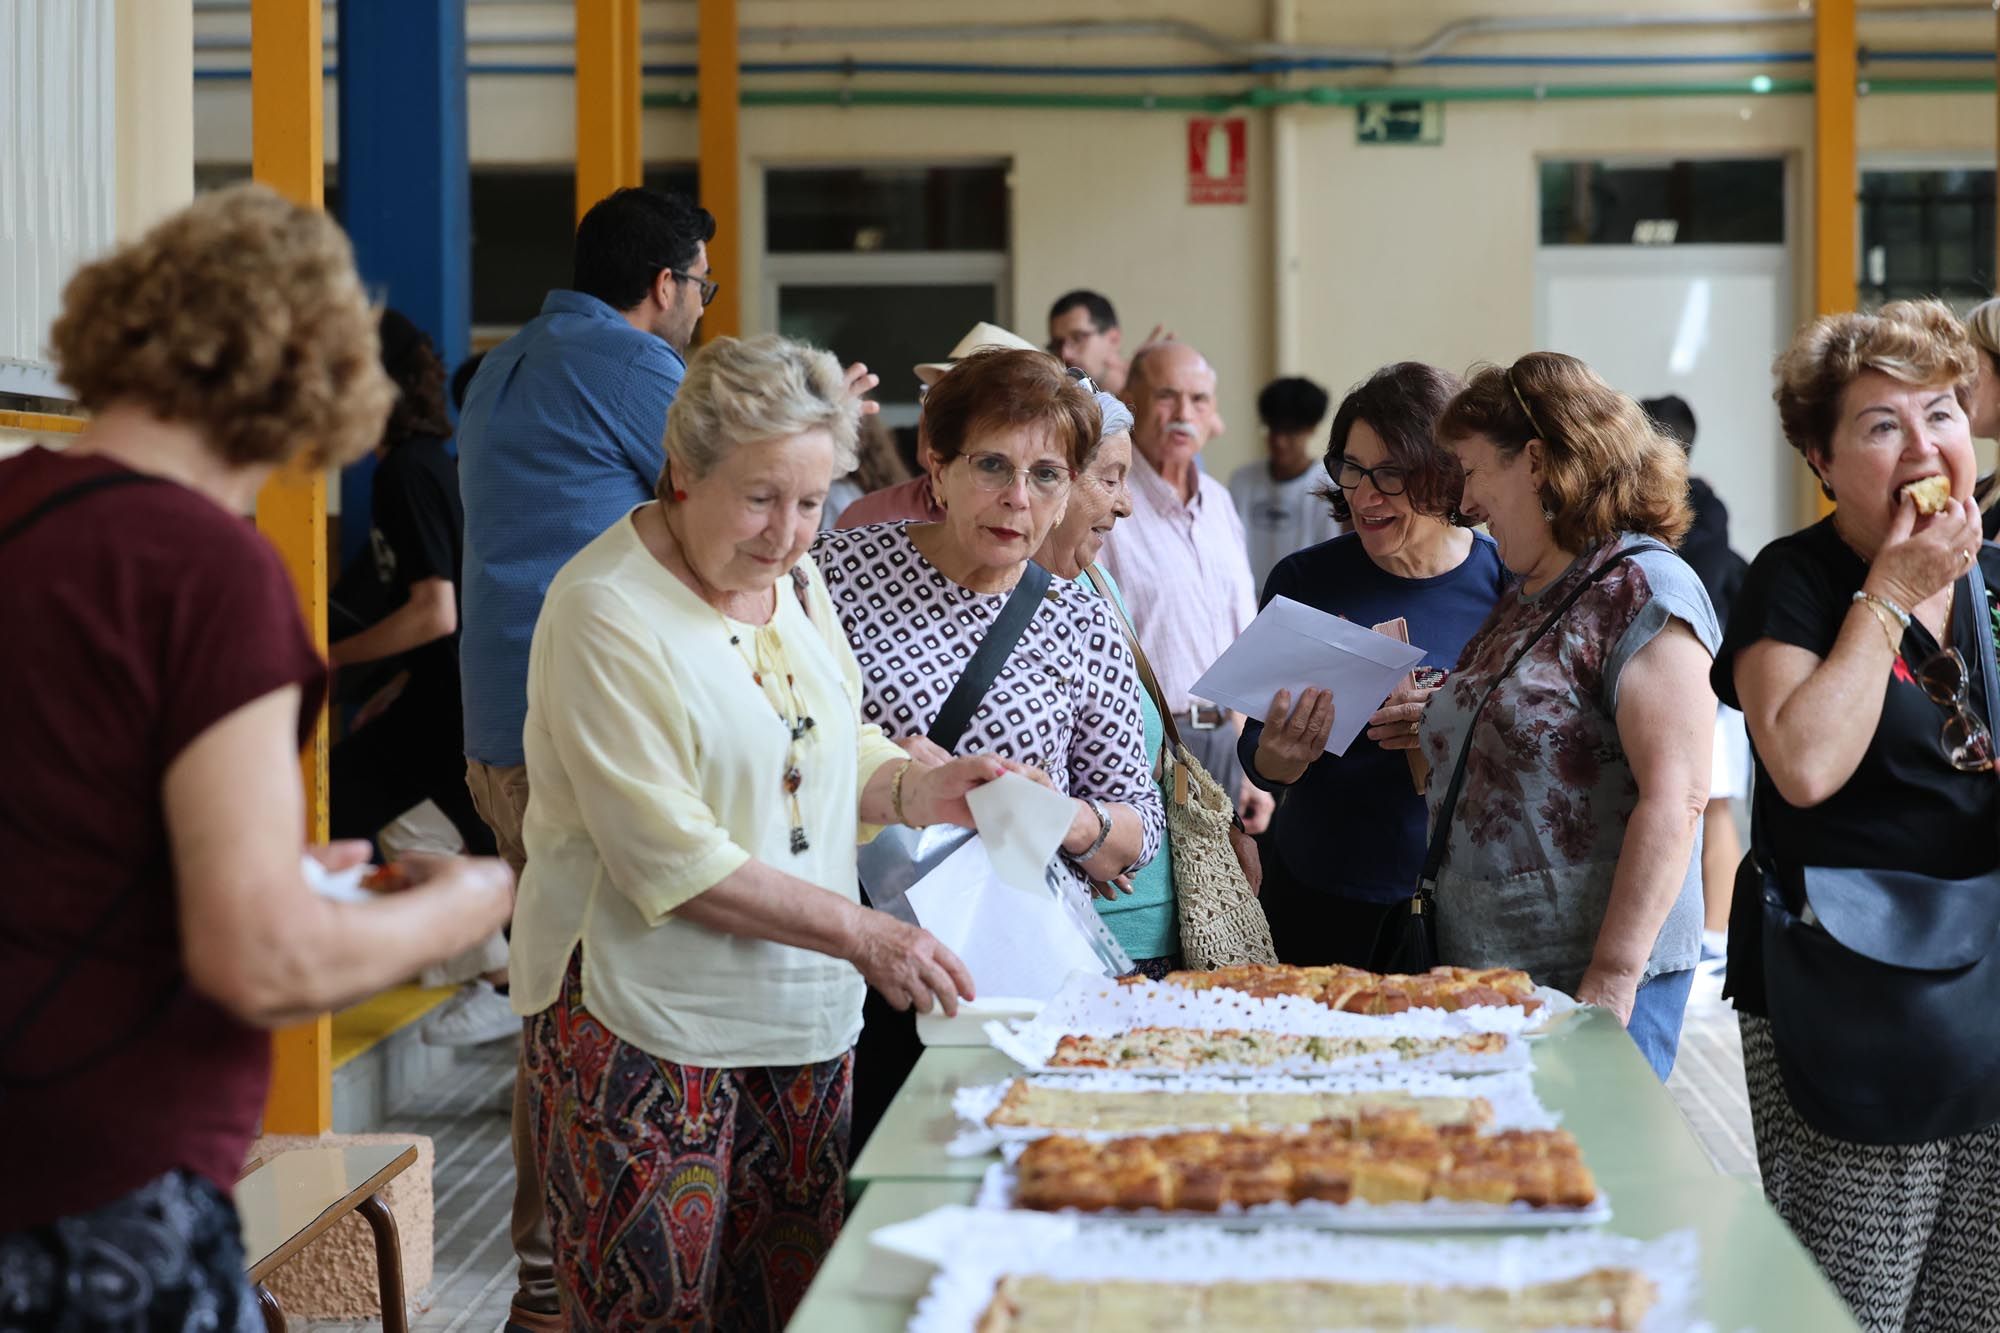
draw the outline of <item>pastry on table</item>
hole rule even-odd
[[[1311,1036],[1235,1029],[1210,1030],[1145,1025],[1114,1036],[1064,1035],[1048,1063],[1055,1068],[1150,1069],[1196,1070],[1213,1065],[1256,1067],[1292,1062],[1332,1065],[1367,1057],[1412,1060],[1443,1053],[1477,1056],[1503,1054],[1508,1043],[1504,1034],[1480,1032],[1443,1037],[1392,1036],[1374,1037]]]
[[[1564,1130],[1509,1131],[1485,1136],[1460,1127],[1406,1121],[1365,1133],[1357,1122],[1330,1121],[1298,1131],[1206,1130],[1096,1142],[1060,1135],[1029,1144],[1016,1163],[1015,1205],[1033,1210],[1209,1212],[1274,1203],[1391,1204],[1441,1200],[1509,1207],[1584,1209],[1597,1202],[1598,1190],[1573,1136]]]
[[[1300,1126],[1326,1121],[1356,1125],[1359,1132],[1384,1133],[1380,1126],[1425,1124],[1474,1130],[1494,1118],[1490,1102],[1478,1097],[1420,1096],[1396,1089],[1362,1092],[1315,1090],[1278,1092],[1156,1089],[1110,1090],[1015,1079],[985,1123],[990,1127],[1086,1131],[1115,1133],[1186,1126]]]
[[[1485,969],[1441,966],[1421,974],[1378,974],[1347,966],[1301,967],[1282,965],[1242,965],[1203,972],[1175,971],[1164,976],[1164,983],[1194,990],[1224,988],[1263,998],[1291,996],[1313,1000],[1335,1010],[1366,1014],[1394,1014],[1416,1008],[1461,1009],[1483,1005],[1519,1007],[1531,1014],[1541,1007],[1532,979],[1523,970],[1504,968]]]
[[[1569,1279],[1513,1287],[1307,1280],[1230,1281],[1207,1283],[1106,1279],[1074,1280],[1018,1275],[1001,1277],[976,1333],[1154,1333],[1166,1329],[1194,1333],[1257,1329],[1262,1333],[1334,1333],[1339,1330],[1448,1328],[1508,1333],[1547,1329],[1637,1330],[1658,1298],[1652,1281],[1635,1269],[1602,1267]]]

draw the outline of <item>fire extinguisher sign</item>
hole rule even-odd
[[[1222,118],[1191,118],[1188,123],[1187,156],[1188,202],[1194,205],[1219,204],[1245,204],[1247,200],[1247,121],[1241,117]]]

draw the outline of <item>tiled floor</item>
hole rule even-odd
[[[382,1127],[431,1136],[438,1152],[434,1183],[437,1210],[435,1279],[430,1291],[411,1294],[411,1326],[415,1333],[494,1333],[503,1323],[513,1288],[513,1261],[508,1234],[513,1175],[507,1118],[513,1071],[513,1046],[501,1043],[461,1051],[455,1073]],[[1669,1090],[1721,1170],[1755,1180],[1756,1170],[1734,1013],[1718,999],[1719,981],[1701,977],[1690,1002],[1677,1065]],[[360,1333],[376,1324],[295,1321],[294,1327],[317,1333]]]

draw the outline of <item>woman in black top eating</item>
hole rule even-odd
[[[1754,752],[1757,868],[1739,875],[1730,931],[1729,983],[1739,1015],[1764,1190],[1869,1329],[1989,1330],[2000,1326],[2000,1233],[1991,1225],[2000,1179],[2000,1042],[1952,1043],[1935,1019],[1917,1016],[1912,987],[1947,983],[1950,975],[1883,965],[1906,949],[1920,895],[1886,893],[1889,910],[1857,930],[1826,884],[1890,884],[1883,872],[1929,877],[1923,895],[1991,887],[1942,884],[1992,874],[2000,863],[2000,789],[1993,772],[1986,685],[1997,611],[1970,575],[1976,563],[1987,588],[2000,587],[2000,548],[1984,547],[1970,494],[1976,473],[1964,404],[1976,367],[1973,350],[1948,309],[1934,302],[1895,302],[1875,314],[1825,316],[1803,331],[1777,365],[1784,430],[1838,506],[1827,520],[1765,548],[1748,572],[1712,675],[1719,698],[1745,711]],[[1950,483],[1943,511],[1922,517],[1904,487],[1935,476]]]

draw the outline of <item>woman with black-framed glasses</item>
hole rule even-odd
[[[1967,407],[1980,362],[1952,312],[1938,302],[1892,302],[1877,313],[1826,316],[1802,330],[1776,367],[1783,429],[1836,507],[1825,520],[1768,546],[1751,565],[1712,672],[1718,696],[1744,710],[1755,754],[1753,856],[1738,877],[1729,938],[1728,987],[1739,1013],[1753,1125],[1766,1193],[1869,1329],[1982,1330],[2000,1327],[2000,1244],[1987,1221],[2000,1201],[2000,1072],[1983,978],[1995,976],[1993,916],[1931,927],[1950,911],[1990,912],[2000,897],[2000,799],[1989,724],[2000,548],[1982,544]],[[1909,489],[1945,492],[1921,507]]]
[[[1436,420],[1460,385],[1456,377],[1425,364],[1407,362],[1385,367],[1346,395],[1335,414],[1323,465],[1332,484],[1325,492],[1334,517],[1351,531],[1280,560],[1265,581],[1263,600],[1284,596],[1366,626],[1401,620],[1406,639],[1426,651],[1420,672],[1388,701],[1343,756],[1322,752],[1334,718],[1324,690],[1280,691],[1264,722],[1247,722],[1238,750],[1250,781],[1281,798],[1265,840],[1262,900],[1280,960],[1291,964],[1375,966],[1374,947],[1384,919],[1410,898],[1425,847],[1426,818],[1416,746],[1420,709],[1508,585],[1508,577],[1491,540],[1453,523],[1464,479],[1456,461],[1433,437]]]

